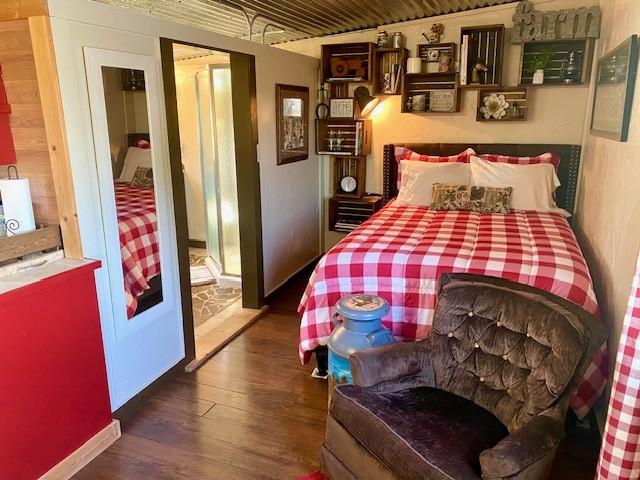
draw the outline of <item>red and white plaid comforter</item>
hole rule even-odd
[[[125,295],[128,319],[134,315],[138,304],[137,299],[149,287],[148,280],[160,274],[160,262],[154,189],[134,187],[127,183],[114,183],[124,281]]]
[[[565,218],[554,213],[516,212],[508,214],[483,214],[461,211],[432,211],[425,207],[399,206],[391,202],[331,249],[316,266],[299,306],[299,311],[302,315],[299,350],[302,362],[307,362],[313,349],[326,343],[332,330],[331,319],[337,299],[352,293],[378,294],[388,301],[391,308],[383,323],[400,340],[411,341],[424,338],[429,332],[434,314],[437,279],[443,272],[464,272],[499,277],[538,288],[568,299],[592,313],[597,313],[597,305],[588,269],[574,235]],[[571,405],[579,416],[586,414],[606,384],[607,368],[605,346],[590,368]]]

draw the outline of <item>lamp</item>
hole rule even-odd
[[[354,90],[354,96],[360,107],[360,114],[362,118],[368,115],[378,103],[379,99],[376,97],[371,96],[369,91],[365,86],[360,86]]]

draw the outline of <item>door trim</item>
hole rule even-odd
[[[195,342],[189,266],[189,244],[185,187],[182,167],[173,50],[173,43],[226,52],[230,54],[237,187],[242,281],[242,293],[243,307],[257,309],[264,305],[264,286],[260,178],[259,164],[257,160],[257,145],[258,141],[255,60],[253,55],[238,53],[211,46],[164,38],[160,38],[160,46],[169,147],[171,180],[173,188],[175,219],[177,233],[178,257],[183,316],[186,364],[195,359]]]

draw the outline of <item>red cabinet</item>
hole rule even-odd
[[[10,290],[0,288],[0,479],[31,480],[39,477],[72,453],[112,421],[94,275],[94,270],[99,267],[99,262],[63,260],[52,263],[62,262],[62,268],[52,269],[53,275]]]

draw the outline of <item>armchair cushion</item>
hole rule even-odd
[[[480,479],[480,469],[479,456],[481,452],[494,446],[508,434],[506,427],[491,413],[468,400],[444,391],[426,387],[413,388],[391,393],[375,393],[370,389],[349,385],[337,386],[332,399],[330,415],[337,421],[371,453],[400,479]]]

